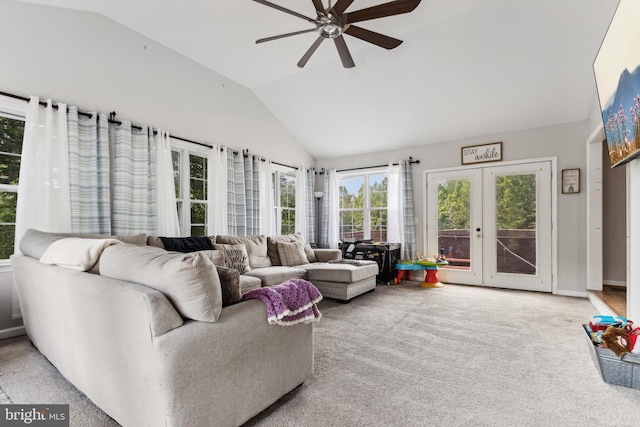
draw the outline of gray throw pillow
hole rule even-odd
[[[308,261],[304,249],[304,244],[298,241],[294,242],[281,242],[277,243],[277,246],[281,262],[283,266],[295,266],[299,265],[308,264]]]

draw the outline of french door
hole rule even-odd
[[[450,264],[441,268],[438,274],[441,281],[445,282],[548,292],[552,292],[552,234],[551,211],[551,167],[549,161],[427,173],[427,257],[443,252]]]

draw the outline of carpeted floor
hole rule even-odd
[[[327,300],[320,303],[323,318],[315,328],[315,373],[305,383],[249,422],[245,426],[635,426],[640,425],[640,391],[608,384],[602,381],[590,357],[581,326],[596,312],[588,300],[528,292],[450,285],[440,289],[421,288],[409,281],[399,286],[379,285],[376,291],[357,298],[347,305]],[[72,426],[112,426],[116,424],[66,381],[23,337],[0,341],[0,404],[4,394],[12,403],[70,403]]]

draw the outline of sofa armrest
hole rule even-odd
[[[314,252],[317,258],[318,262],[326,262],[330,260],[338,259],[342,258],[342,254],[341,250],[337,249],[314,249]]]

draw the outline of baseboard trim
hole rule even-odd
[[[554,293],[554,295],[564,296],[575,297],[586,298],[588,297],[588,293],[583,291],[573,291],[559,290]]]
[[[607,280],[603,280],[603,284],[606,285],[620,287],[627,287],[627,283],[626,282],[618,281]]]
[[[24,335],[26,334],[26,330],[24,326],[25,325],[21,325],[16,327],[0,330],[0,339],[6,339]]]
[[[592,292],[588,292],[588,298],[591,303],[597,311],[595,314],[607,315],[616,316],[616,313],[610,308]]]

